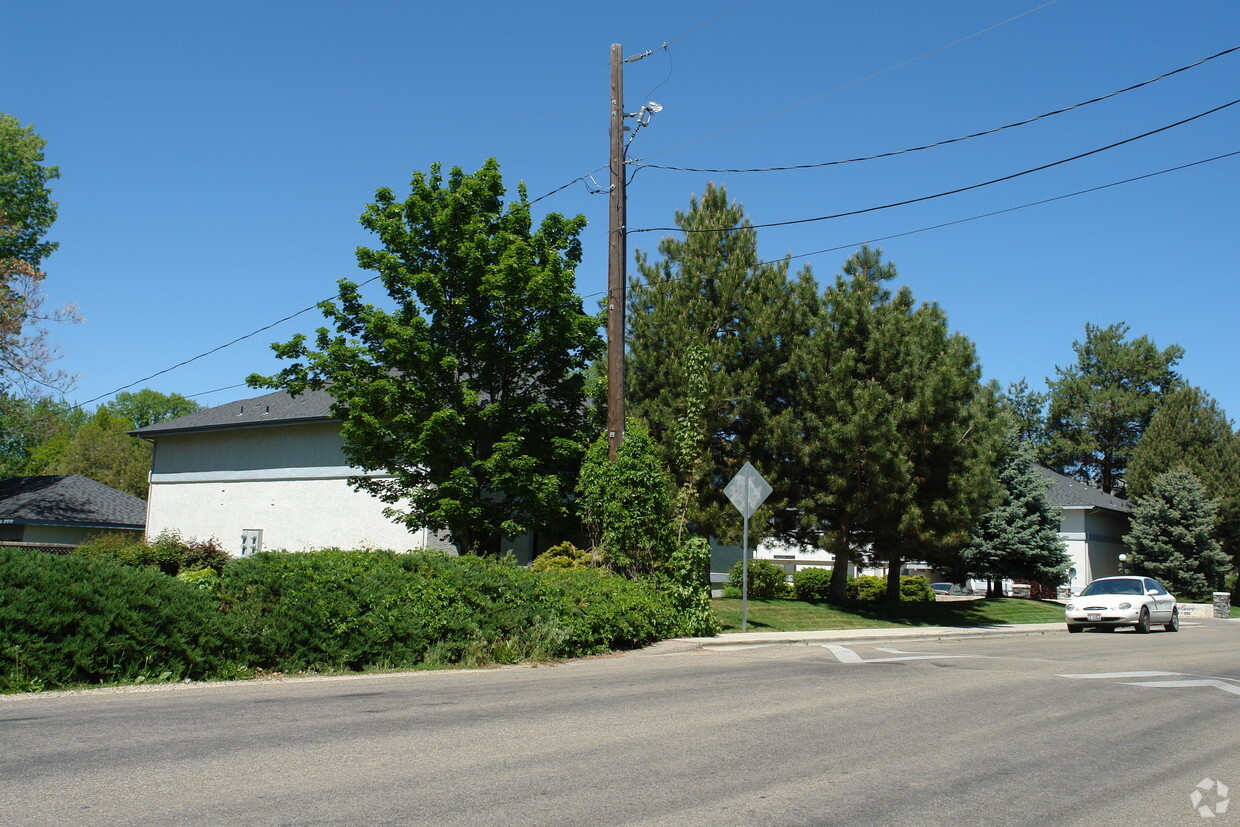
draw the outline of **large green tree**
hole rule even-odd
[[[798,382],[792,408],[798,414],[795,505],[802,533],[821,537],[836,559],[830,590],[832,599],[844,600],[847,564],[858,562],[867,550],[890,565],[889,590],[898,589],[898,570],[903,559],[945,557],[966,543],[969,529],[994,498],[993,467],[999,423],[994,392],[980,384],[980,371],[974,347],[964,336],[949,333],[945,316],[937,304],[917,304],[907,286],[894,294],[882,284],[896,276],[895,265],[882,261],[881,250],[864,247],[851,257],[823,296],[820,311],[794,362]]]
[[[50,366],[59,356],[49,340],[46,322],[75,322],[79,319],[71,306],[49,311],[43,308],[41,262],[57,247],[45,237],[57,215],[57,203],[51,199],[49,182],[60,176],[58,167],[43,164],[45,141],[29,126],[24,126],[13,116],[0,112],[0,392],[12,387],[27,395],[51,390],[63,390],[71,384],[71,376]]]
[[[110,410],[107,406],[101,406],[90,419],[80,426],[63,445],[61,454],[45,473],[64,474],[78,474],[143,499],[147,498],[152,449],[150,444],[127,434],[134,427],[131,420]]]
[[[564,517],[588,434],[584,368],[601,352],[596,318],[585,313],[574,285],[574,269],[581,259],[580,233],[586,220],[550,214],[534,230],[524,186],[508,205],[498,163],[492,159],[471,175],[456,167],[445,177],[438,165],[413,175],[410,196],[400,201],[390,189],[380,189],[362,215],[361,224],[380,238],[381,248],[358,248],[358,265],[379,275],[391,310],[366,302],[357,282],[340,281],[340,299],[319,306],[331,326],[318,329],[312,345],[303,334],[273,348],[292,363],[275,376],[250,376],[251,384],[299,393],[307,389],[330,389],[349,461],[359,468],[389,475],[354,479],[353,484],[389,504],[389,514],[408,525],[448,531],[460,549],[496,553],[502,539],[545,527]]]
[[[1178,384],[1180,377],[1173,369],[1184,352],[1177,344],[1161,350],[1146,336],[1127,340],[1128,326],[1119,322],[1104,328],[1087,323],[1085,341],[1073,342],[1078,361],[1073,366],[1056,368],[1056,378],[1048,379],[1049,401],[1047,420],[1047,442],[1042,458],[1047,467],[1083,480],[1119,497],[1125,495],[1125,472],[1137,444],[1158,407],[1162,396]]]
[[[1183,386],[1166,395],[1134,451],[1128,474],[1129,488],[1133,497],[1140,498],[1151,493],[1154,481],[1162,474],[1175,469],[1187,469],[1200,481],[1207,497],[1218,502],[1214,532],[1224,552],[1232,559],[1234,567],[1240,568],[1240,434],[1233,430],[1232,423],[1218,403],[1203,390],[1193,386]],[[1233,591],[1233,602],[1240,600],[1240,584]]]
[[[1200,483],[1190,471],[1180,468],[1159,475],[1151,482],[1148,493],[1135,501],[1129,533],[1124,538],[1132,571],[1158,578],[1174,593],[1186,597],[1204,597],[1213,589],[1220,589],[1230,562],[1213,536],[1216,502],[1208,497]]]
[[[700,534],[739,541],[740,519],[721,491],[724,484],[750,460],[777,488],[771,502],[782,500],[785,482],[775,436],[786,423],[788,403],[797,377],[790,371],[790,358],[798,338],[807,335],[816,289],[808,267],[791,277],[788,262],[763,262],[758,255],[756,234],[739,203],[729,200],[725,189],[712,184],[674,218],[684,237],[668,237],[659,242],[657,262],[639,249],[636,254],[638,275],[630,280],[628,294],[626,383],[628,412],[646,422],[678,489],[695,494],[684,498],[688,519]]]
[[[143,428],[170,419],[190,414],[201,410],[201,404],[178,393],[164,394],[149,388],[144,388],[138,391],[118,393],[108,405],[109,409],[131,421],[134,428]]]
[[[998,595],[1002,580],[1009,577],[1034,580],[1051,585],[1061,584],[1071,563],[1059,534],[1059,512],[1044,499],[1051,482],[1035,468],[1033,446],[1018,429],[1012,429],[1006,441],[998,477],[1003,492],[1001,502],[983,516],[973,528],[971,541],[962,553],[963,568],[969,576],[987,579],[991,583],[992,595]]]

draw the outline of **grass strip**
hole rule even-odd
[[[837,605],[824,602],[775,599],[750,599],[749,604],[748,623],[750,631],[809,631],[934,626],[978,627],[987,625],[1062,622],[1064,618],[1063,604],[1030,599],[998,598],[966,601],[887,604],[883,603],[856,603]],[[712,599],[712,604],[727,633],[740,631],[741,600],[733,598]]]

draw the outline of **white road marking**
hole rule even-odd
[[[986,658],[991,656],[959,654],[913,653],[891,648],[873,647],[878,651],[903,655],[899,657],[865,659],[848,647],[835,644],[819,644],[833,653],[841,663],[885,663],[917,660],[940,659]]]
[[[1184,674],[1184,673],[1161,671],[1133,671],[1131,672],[1095,673],[1079,674],[1062,674],[1057,676],[1065,678],[1088,679],[1110,679],[1152,677],[1172,676]]]
[[[1127,683],[1127,685],[1161,688],[1202,687],[1214,687],[1233,694],[1240,695],[1240,685],[1233,685],[1220,680],[1190,680]]]

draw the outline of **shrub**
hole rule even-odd
[[[0,691],[18,691],[88,684],[155,679],[173,680],[210,678],[224,666],[222,654],[229,645],[218,618],[217,603],[207,594],[154,571],[126,565],[113,559],[68,555],[50,555],[0,548]]]
[[[175,531],[164,531],[150,542],[117,533],[102,534],[89,538],[74,550],[75,555],[92,558],[107,558],[130,566],[157,569],[167,575],[175,576],[182,571],[208,568],[220,573],[231,556],[213,540],[202,541],[194,539],[185,540]]]
[[[787,574],[783,568],[769,561],[757,559],[749,561],[748,572],[748,597],[762,599],[788,596],[788,590],[786,586]],[[729,570],[729,582],[739,587],[743,578],[743,561],[739,561]]]
[[[813,567],[799,570],[793,574],[793,585],[796,598],[800,600],[824,600],[828,598],[832,569]]]
[[[570,542],[565,541],[549,548],[533,560],[531,567],[533,571],[538,572],[553,570],[576,569],[584,569],[596,567],[598,563],[596,555],[593,551],[580,549]]]
[[[863,575],[848,579],[847,593],[850,600],[865,602],[881,601],[886,599],[887,579],[881,576]],[[934,595],[928,580],[923,576],[901,576],[901,601],[919,602],[934,601]]]
[[[908,602],[931,602],[935,601],[935,595],[928,579],[921,575],[901,577],[901,600]]]

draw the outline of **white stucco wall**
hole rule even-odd
[[[228,552],[240,556],[242,531],[262,530],[262,548],[301,551],[316,548],[384,548],[400,551],[444,544],[424,529],[411,532],[383,515],[384,503],[349,486],[347,478],[359,473],[345,463],[336,423],[309,424],[161,436],[155,444],[148,502],[147,537],[174,529],[187,538],[214,539]]]

